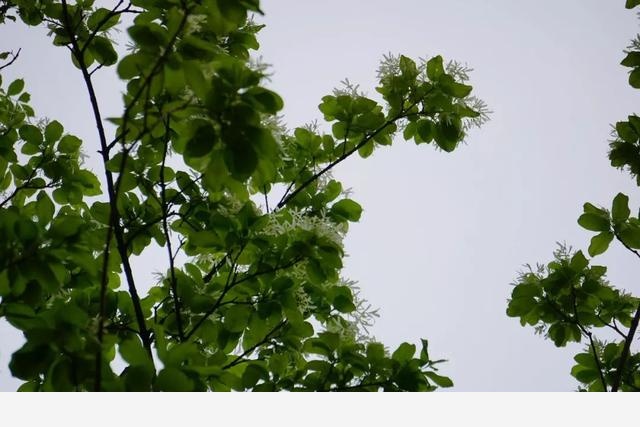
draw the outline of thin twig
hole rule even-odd
[[[324,174],[349,157],[359,149],[365,145],[388,127],[406,116],[404,109],[396,116],[388,120],[381,126],[377,129],[369,134],[365,135],[362,140],[351,149],[343,153],[343,154],[306,180],[290,194],[286,195],[278,204],[276,208],[279,209],[284,206],[298,194]],[[412,106],[406,110],[409,110],[414,107]]]
[[[258,348],[267,342],[271,339],[273,334],[287,324],[287,320],[282,320],[268,333],[266,335],[262,340],[245,350],[243,353],[238,356],[231,362],[223,366],[222,369],[227,369],[236,365],[243,362],[244,357],[250,354]]]
[[[229,276],[221,294],[213,305],[196,324],[191,331],[187,334],[186,339],[190,338],[197,329],[219,308],[228,292],[236,286],[262,275],[279,271],[291,267],[301,261],[304,258],[300,257],[284,265],[271,268],[245,276],[238,280],[234,277],[233,281],[229,282]],[[232,270],[234,270],[237,260],[242,252],[242,249],[232,263]]]
[[[592,335],[592,332],[585,327],[580,323],[579,318],[577,307],[577,299],[575,293],[575,289],[572,285],[571,290],[572,303],[574,312],[574,322],[584,335],[588,338],[596,366],[598,370],[599,377],[602,385],[605,392],[607,391],[607,383],[604,376],[604,371],[599,358]]]
[[[12,59],[7,63],[1,66],[0,67],[0,71],[8,67],[14,63],[18,58],[19,55],[21,51],[21,49],[20,47],[14,55],[11,51],[11,53]]]
[[[178,336],[182,342],[184,339],[184,332],[181,313],[180,301],[177,288],[177,280],[175,270],[174,258],[171,241],[171,235],[169,230],[167,218],[168,208],[166,194],[165,169],[169,142],[170,120],[168,117],[165,127],[165,137],[162,162],[160,170],[160,178],[162,209],[162,225],[165,236],[169,258],[170,276],[170,285],[173,296],[174,304],[174,308],[178,330]]]

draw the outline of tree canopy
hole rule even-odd
[[[284,100],[265,86],[266,70],[252,56],[261,27],[251,17],[262,13],[257,0],[121,0],[104,9],[91,0],[0,1],[0,22],[17,19],[30,26],[46,25],[54,45],[67,52],[83,80],[96,125],[97,146],[68,133],[55,118],[39,117],[30,104],[30,95],[22,78],[0,84],[0,315],[24,334],[25,344],[11,356],[10,373],[24,381],[22,391],[152,391],[297,390],[430,391],[453,383],[436,371],[440,361],[430,357],[427,340],[390,350],[365,334],[371,314],[350,281],[341,275],[344,254],[343,239],[350,223],[359,221],[363,209],[330,174],[333,168],[356,153],[366,159],[377,147],[391,145],[397,133],[417,144],[431,144],[444,153],[456,150],[469,128],[486,120],[484,104],[473,96],[464,70],[439,56],[417,62],[402,55],[385,57],[378,71],[380,103],[348,86],[322,98],[319,108],[332,131],[328,135],[312,125],[286,130],[278,118]],[[126,84],[120,117],[103,117],[93,76],[111,67]],[[152,250],[165,273],[154,283],[137,282],[135,257]],[[129,51],[122,55],[114,46],[115,30],[125,26]],[[101,171],[86,169],[82,158],[98,152]],[[20,53],[4,52],[0,70],[14,63]]]
[[[268,68],[257,59],[261,12],[259,0],[141,0],[106,2],[87,0],[0,0],[0,25],[9,20],[48,28],[51,41],[70,60],[82,79],[87,98],[64,100],[85,105],[92,111],[96,138],[83,140],[68,131],[76,126],[39,115],[32,106],[28,82],[20,78],[3,82],[2,69],[20,66],[20,50],[0,52],[0,317],[23,334],[25,343],[13,354],[9,366],[12,375],[24,381],[19,391],[431,391],[454,384],[437,370],[443,361],[431,356],[427,339],[390,349],[370,336],[367,330],[375,316],[355,283],[344,276],[344,239],[351,224],[360,221],[363,209],[331,171],[353,156],[368,157],[380,146],[390,146],[398,139],[431,146],[442,156],[459,148],[471,128],[487,120],[487,106],[473,95],[466,68],[439,56],[416,60],[403,55],[385,55],[378,70],[377,96],[369,97],[349,82],[317,101],[325,122],[287,129],[281,117],[284,100],[268,86]],[[506,312],[561,347],[573,341],[586,343],[571,371],[583,391],[638,391],[640,387],[640,354],[634,344],[640,319],[640,299],[607,281],[607,268],[593,261],[616,243],[640,259],[640,221],[628,196],[620,192],[607,207],[585,202],[578,224],[594,234],[585,252],[562,245],[547,264],[528,267],[516,278]],[[633,114],[615,124],[608,156],[612,166],[628,172],[640,186],[640,117]],[[112,72],[124,83],[120,114],[106,118],[95,75]],[[628,46],[621,64],[629,69],[629,86],[640,89],[640,35]],[[139,255],[151,253],[161,274],[153,281],[141,280]],[[101,167],[92,170],[84,160],[89,156],[97,158]],[[640,0],[626,0],[627,10],[640,6]]]
[[[571,342],[587,341],[586,349],[574,357],[575,363],[570,374],[581,383],[580,389],[586,391],[640,391],[640,354],[632,346],[640,319],[640,299],[612,285],[606,278],[607,267],[592,264],[582,251],[575,252],[564,246],[554,253],[554,260],[546,265],[539,265],[524,272],[517,279],[508,306],[507,315],[520,318],[520,324],[533,326],[538,333],[542,333],[560,348]],[[584,212],[578,219],[578,224],[586,230],[597,233],[591,240],[587,252],[592,258],[604,253],[614,240],[640,259],[640,218],[632,215],[627,194],[618,193],[609,207],[599,207],[589,203],[584,204]],[[640,117],[634,114],[615,124],[609,151],[611,166],[628,171],[640,186]],[[620,65],[630,68],[629,85],[636,89],[640,88],[640,35],[632,41]],[[626,0],[626,7],[631,10],[640,4],[639,0]]]

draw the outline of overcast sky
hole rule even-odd
[[[468,144],[449,154],[398,139],[393,146],[380,149],[369,159],[354,158],[342,164],[335,172],[366,210],[360,223],[352,226],[347,241],[346,276],[359,282],[364,297],[381,312],[372,334],[390,346],[427,337],[432,357],[450,359],[440,370],[454,379],[456,391],[571,391],[578,385],[569,374],[573,356],[582,345],[559,349],[504,313],[513,280],[524,263],[549,262],[558,241],[586,250],[591,235],[575,223],[585,201],[607,206],[619,190],[629,195],[633,212],[640,203],[637,188],[627,175],[610,167],[606,156],[611,124],[636,111],[639,95],[627,85],[627,70],[619,65],[623,49],[639,29],[635,14],[624,9],[624,1],[576,0],[526,2],[510,0],[397,0],[393,2],[377,0],[263,0],[265,30],[261,34],[263,60],[272,65],[272,87],[285,98],[285,121],[291,129],[322,117],[316,106],[344,77],[360,85],[361,89],[375,97],[375,70],[383,54],[390,52],[416,58],[439,54],[472,66],[471,83],[493,112],[490,123],[468,135]],[[24,75],[38,114],[60,120],[68,130],[95,142],[92,120],[79,75],[69,64],[67,51],[50,46],[45,31],[26,31],[18,25],[0,26],[0,51],[23,48],[18,62],[2,73],[5,81]],[[595,261],[608,266],[611,283],[639,294],[639,265],[627,252],[616,247]],[[21,339],[3,323],[0,327],[0,390],[15,389],[17,382],[8,374],[7,363]],[[98,78],[106,115],[119,115],[120,83],[106,72]],[[148,257],[141,260],[137,271],[159,270]]]

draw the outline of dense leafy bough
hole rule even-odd
[[[529,324],[552,340],[556,346],[565,346],[568,341],[580,342],[583,338],[588,342],[587,349],[575,356],[576,364],[570,372],[581,384],[580,390],[591,391],[640,391],[640,354],[632,346],[640,319],[640,299],[610,285],[605,278],[606,267],[589,265],[589,261],[581,251],[573,253],[566,248],[562,248],[555,253],[555,260],[546,266],[530,269],[519,277],[512,292],[507,311],[508,316],[519,317],[522,325]],[[588,203],[584,203],[584,213],[578,218],[578,224],[587,230],[598,233],[591,240],[587,253],[592,257],[605,253],[614,239],[640,259],[640,219],[631,215],[628,196],[620,193],[614,198],[610,210]],[[612,166],[628,170],[640,185],[640,117],[631,114],[627,120],[616,123],[614,137],[610,144],[609,158]],[[622,62],[623,66],[630,67],[629,84],[635,88],[640,88],[640,35],[631,44]],[[595,328],[607,329],[614,338],[608,342],[595,336]],[[626,7],[630,9],[640,5],[639,0],[627,0]]]
[[[0,316],[24,333],[25,343],[10,359],[11,374],[26,381],[19,390],[163,390],[167,391],[234,390],[395,390],[425,391],[453,385],[449,379],[439,375],[424,340],[420,350],[407,342],[391,352],[362,332],[369,315],[350,282],[342,278],[343,238],[350,222],[359,221],[362,209],[329,174],[332,168],[356,152],[367,158],[377,146],[389,145],[399,128],[407,140],[434,144],[449,153],[464,139],[466,127],[483,121],[483,104],[471,96],[463,68],[444,64],[440,56],[418,64],[406,57],[387,57],[380,69],[381,104],[349,88],[323,98],[319,108],[331,126],[331,135],[306,126],[288,133],[276,119],[284,103],[277,94],[263,86],[264,69],[249,58],[260,27],[248,19],[248,13],[261,13],[257,0],[143,0],[112,2],[112,9],[95,6],[93,1],[1,0],[0,18],[49,27],[55,45],[64,47],[85,81],[100,146],[88,146],[55,121],[37,119],[21,79],[0,88]],[[106,128],[94,87],[93,74],[112,65],[126,85],[122,116],[108,120],[115,126]],[[149,250],[164,254],[162,277],[155,284],[136,282],[135,256]],[[127,31],[132,50],[120,59],[110,36],[125,18],[133,20]],[[104,168],[99,179],[82,165],[82,153],[98,151]],[[3,53],[4,68],[16,59],[17,54]]]

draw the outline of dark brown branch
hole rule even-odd
[[[640,252],[634,249],[629,246],[622,240],[620,236],[616,230],[614,230],[614,234],[617,240],[621,243],[622,243],[625,248],[631,252],[637,257],[640,258]]]
[[[236,263],[244,249],[243,245],[238,252],[238,253],[232,262],[227,277],[225,285],[220,295],[215,302],[210,310],[195,324],[190,332],[186,335],[186,339],[189,339],[198,329],[220,306],[224,298],[228,292],[233,286],[233,282],[236,276]],[[226,259],[229,254],[224,258]],[[231,279],[233,276],[233,281]]]
[[[229,281],[229,276],[221,294],[214,304],[194,326],[192,330],[187,334],[186,339],[190,338],[197,329],[223,304],[223,300],[227,293],[236,286],[242,283],[262,275],[279,271],[293,266],[302,260],[304,258],[300,257],[284,265],[275,267],[248,275],[238,280]],[[232,264],[232,268],[230,272],[234,270],[237,260],[242,252],[243,248],[239,252]]]
[[[116,11],[122,4],[125,0],[119,0],[115,7],[97,24],[96,28],[89,36],[84,44],[80,50],[80,54],[84,54],[90,44],[100,31],[103,26],[114,16],[118,14],[122,13],[122,11]],[[127,8],[131,6],[130,2]]]
[[[587,336],[589,340],[590,346],[598,371],[601,383],[603,387],[603,391],[607,392],[607,384],[604,375],[603,367],[602,367],[599,356],[598,356],[596,347],[592,337],[592,333],[587,331]]]
[[[266,184],[263,188],[264,194],[264,196],[266,208],[267,213],[270,213],[270,211],[268,197],[266,189]]]
[[[10,53],[12,57],[10,61],[7,63],[1,66],[0,67],[0,71],[8,67],[14,63],[18,58],[21,51],[21,48],[19,48],[15,54],[11,53]]]
[[[24,183],[16,187],[10,195],[4,200],[0,204],[0,208],[1,208],[14,198],[20,191],[27,189],[38,189],[51,188],[56,185],[57,182],[51,182],[42,186],[35,186],[31,185],[31,181],[35,178],[38,171],[44,162],[44,152],[42,152],[40,160],[37,165],[33,167],[33,169],[30,174],[24,182]]]
[[[181,310],[177,287],[177,280],[175,270],[174,258],[171,241],[171,235],[169,231],[168,223],[167,219],[168,209],[166,194],[165,169],[167,155],[168,151],[170,126],[169,118],[165,125],[165,137],[162,162],[160,170],[160,179],[162,206],[162,225],[166,240],[168,254],[170,267],[170,285],[173,296],[174,308],[178,330],[180,340],[184,340],[184,332],[181,314]]]
[[[335,160],[330,163],[312,176],[306,180],[291,193],[282,199],[277,205],[277,209],[279,209],[286,205],[289,201],[324,174],[349,157],[359,149],[365,145],[384,130],[398,120],[405,116],[401,114],[387,121],[380,127],[371,133],[367,135],[357,144],[351,149],[345,152]]]
[[[603,388],[603,391],[607,392],[607,383],[604,376],[604,371],[600,361],[594,341],[593,342],[592,332],[582,325],[583,324],[579,321],[579,317],[577,307],[577,298],[575,294],[575,290],[572,285],[571,290],[572,303],[574,312],[574,321],[576,325],[584,335],[588,338],[596,366],[598,370],[599,377]]]
[[[132,271],[127,252],[117,210],[117,193],[115,189],[112,173],[106,167],[109,160],[106,137],[96,93],[86,64],[71,24],[66,0],[62,0],[64,26],[70,35],[71,45],[71,50],[77,61],[82,74],[88,92],[96,126],[99,136],[102,159],[105,169],[105,174],[110,207],[110,216],[104,251],[100,292],[100,308],[98,326],[98,340],[102,345],[104,333],[104,319],[106,295],[108,283],[110,245],[114,235],[125,274],[143,344],[147,352],[151,355],[151,343],[140,301],[135,284]],[[94,387],[96,391],[101,391],[102,349],[99,349],[96,356],[95,382]]]
[[[264,338],[257,343],[247,349],[241,354],[238,356],[231,362],[223,366],[222,369],[227,369],[232,367],[240,363],[244,362],[243,358],[250,354],[258,348],[268,342],[272,338],[273,334],[286,325],[287,321],[286,320],[282,320],[274,327],[268,332]]]
[[[627,335],[622,332],[618,327],[616,324],[615,319],[613,319],[613,323],[609,323],[603,320],[598,312],[597,314],[596,312],[596,317],[606,326],[613,330],[617,333],[624,339],[626,339]]]
[[[634,338],[640,319],[640,302],[631,323],[629,331],[625,339],[622,353],[618,365],[615,378],[613,382],[611,391],[617,392],[622,382],[623,373],[628,356],[629,356],[631,344]],[[614,234],[617,240],[621,242],[625,248],[631,252],[639,258],[640,258],[640,253],[626,244],[621,238],[617,231],[614,229]]]
[[[625,340],[621,356],[617,367],[616,376],[613,382],[611,391],[616,392],[619,388],[621,384],[625,367],[630,351],[631,344],[634,338],[638,325],[640,321],[640,303],[639,303],[630,327],[629,331]]]
[[[210,282],[211,281],[213,277],[227,261],[231,253],[227,253],[225,256],[212,266],[211,270],[204,276],[203,277],[203,281],[205,284]]]

